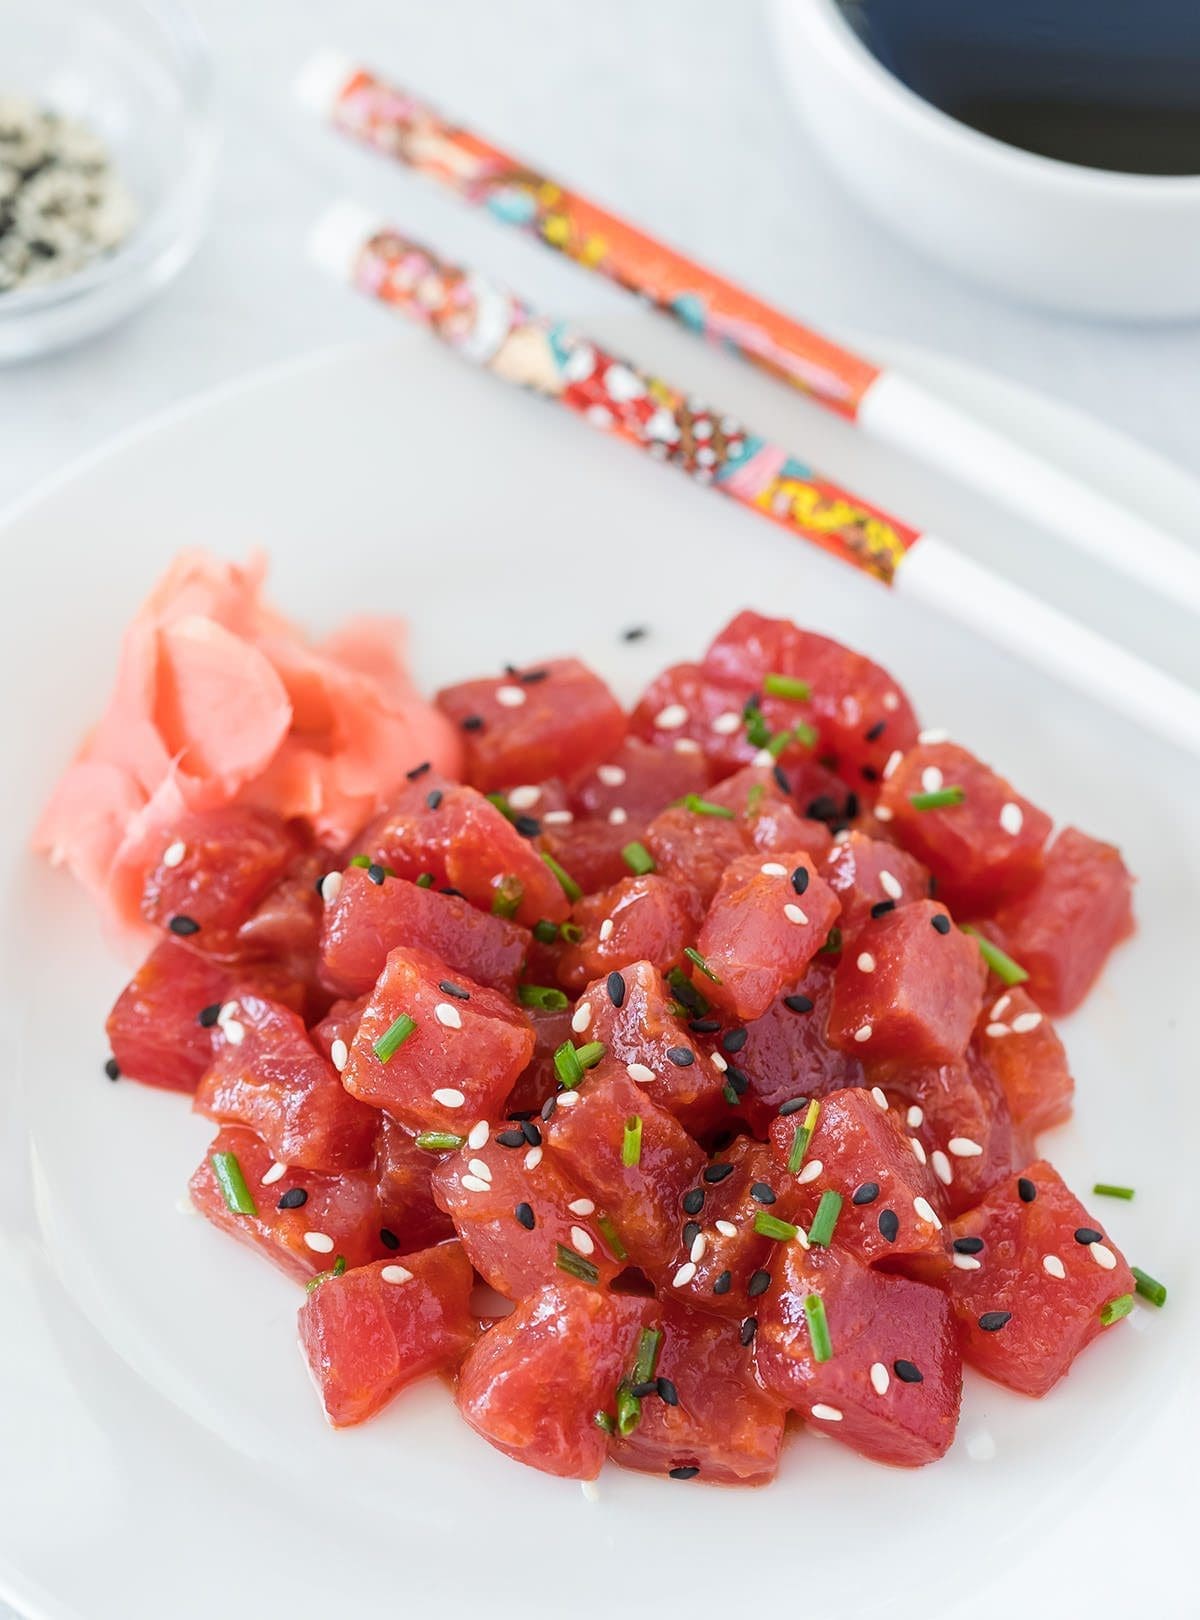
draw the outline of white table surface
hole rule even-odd
[[[44,361],[0,371],[0,507],[117,432],[194,392],[306,350],[379,331],[379,311],[328,283],[303,261],[298,248],[315,214],[337,196],[357,196],[446,249],[503,274],[545,305],[571,314],[612,307],[617,295],[440,195],[430,186],[315,128],[290,100],[291,75],[314,48],[332,45],[377,63],[400,81],[690,252],[817,324],[890,334],[954,353],[1086,408],[1200,473],[1200,325],[1143,327],[1089,324],[1010,305],[956,281],[894,241],[842,197],[799,131],[771,61],[759,8],[692,0],[608,0],[600,7],[558,0],[302,0],[194,0],[218,60],[224,142],[210,232],[184,275],[140,317],[97,340]]]

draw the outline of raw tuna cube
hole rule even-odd
[[[946,1280],[960,1332],[964,1360],[992,1378],[1024,1394],[1043,1396],[1069,1369],[1077,1354],[1106,1327],[1102,1314],[1111,1302],[1134,1292],[1135,1281],[1123,1257],[1049,1164],[1040,1160],[994,1188],[983,1203],[957,1220],[947,1231],[956,1252],[982,1244],[970,1257],[978,1260],[978,1269],[950,1269]]]
[[[192,1093],[213,1058],[216,1014],[236,986],[253,982],[268,995],[297,1009],[304,1007],[305,987],[271,964],[224,966],[170,938],[157,945],[115,1002],[106,1024],[108,1040],[121,1074],[152,1086]]]
[[[262,1252],[287,1274],[301,1280],[334,1266],[340,1257],[350,1269],[370,1263],[388,1252],[379,1238],[379,1205],[372,1173],[353,1170],[337,1174],[281,1168],[266,1145],[245,1126],[223,1126],[189,1183],[190,1198],[200,1213],[234,1238]],[[255,1206],[255,1213],[240,1213],[230,1207],[213,1170],[213,1155],[233,1155]]]
[[[722,874],[730,863],[747,852],[749,838],[737,820],[696,813],[680,805],[664,810],[646,828],[642,840],[661,874],[682,885],[689,885],[696,890],[706,907],[716,893]]]
[[[529,932],[505,918],[483,912],[465,900],[394,877],[377,884],[363,868],[348,867],[331,903],[326,905],[321,940],[323,977],[336,992],[354,997],[372,989],[391,949],[401,945],[420,947],[443,959],[449,968],[512,996],[528,949]]]
[[[833,1092],[821,1101],[819,1115],[797,1173],[788,1172],[797,1130],[803,1131],[806,1114],[802,1111],[775,1120],[769,1132],[775,1160],[772,1185],[784,1192],[791,1212],[784,1217],[808,1230],[826,1189],[839,1193],[843,1201],[835,1228],[836,1248],[867,1264],[884,1261],[902,1267],[914,1257],[942,1256],[945,1250],[937,1184],[924,1158],[915,1153],[910,1136],[870,1090],[855,1089]]]
[[[654,873],[629,878],[576,904],[571,920],[583,930],[583,938],[563,951],[559,972],[560,983],[578,991],[590,980],[633,962],[647,960],[662,973],[684,961],[684,948],[695,940],[702,913],[695,891]]]
[[[842,956],[836,972],[828,1026],[829,1041],[846,1051],[858,1050],[866,1061],[897,1057],[914,1064],[951,1062],[962,1058],[980,1009],[985,975],[975,942],[952,926],[945,907],[929,900],[909,904],[865,924]]]
[[[473,1266],[490,1285],[509,1299],[519,1299],[560,1277],[560,1244],[595,1266],[598,1284],[606,1285],[623,1269],[623,1261],[613,1255],[596,1218],[604,1212],[570,1180],[552,1148],[544,1145],[540,1126],[531,1123],[525,1132],[519,1124],[492,1125],[483,1143],[472,1146],[475,1136],[460,1151],[446,1156],[433,1171],[433,1191],[441,1208],[450,1216]]]
[[[317,890],[317,881],[338,864],[337,857],[329,850],[319,848],[305,851],[294,859],[287,873],[266,895],[237,931],[238,952],[242,959],[269,958],[286,963],[305,982],[314,982],[323,910],[323,905]]]
[[[460,1245],[452,1242],[406,1255],[403,1261],[382,1260],[325,1280],[309,1294],[298,1313],[300,1343],[330,1423],[338,1427],[359,1423],[373,1416],[411,1382],[426,1374],[455,1370],[477,1336],[469,1302],[474,1277]]]
[[[890,813],[889,825],[899,843],[926,864],[938,879],[939,891],[956,910],[989,909],[1003,898],[1029,887],[1043,870],[1043,848],[1052,828],[1051,818],[1022,796],[1003,778],[964,749],[948,742],[914,747],[899,760],[881,789],[879,805]],[[912,804],[912,796],[952,787],[964,789],[965,800],[942,808],[919,809]]]
[[[678,1249],[669,1271],[672,1293],[687,1305],[740,1320],[755,1310],[754,1297],[748,1293],[751,1278],[773,1259],[773,1240],[755,1231],[755,1217],[763,1210],[790,1222],[799,1201],[800,1190],[778,1164],[769,1145],[743,1137],[717,1153],[695,1184],[686,1191],[676,1224],[683,1224]]]
[[[586,894],[611,886],[630,875],[631,869],[622,852],[630,842],[644,840],[646,826],[640,822],[573,820],[569,824],[543,822],[539,845],[563,867]]]
[[[377,1113],[347,1094],[332,1063],[314,1047],[300,1018],[289,1009],[255,995],[241,992],[223,1005],[215,1030],[214,1060],[195,1092],[195,1110],[220,1123],[245,1125],[260,1137],[277,1159],[290,1166],[332,1171],[366,1166],[373,1154],[378,1122]]]
[[[697,947],[713,978],[706,979],[705,994],[711,1001],[740,1018],[756,1018],[766,1012],[778,992],[798,979],[826,940],[840,907],[830,888],[816,874],[811,858],[799,850],[763,859],[761,854],[740,857],[726,868],[697,939]]]
[[[512,783],[537,783],[550,776],[571,777],[608,758],[621,742],[626,726],[624,713],[603,681],[575,658],[553,659],[525,672],[510,672],[499,678],[471,680],[442,690],[437,696],[437,705],[461,730],[468,780],[482,791],[491,791]],[[481,718],[482,726],[463,724]]]
[[[1021,985],[1005,990],[982,1012],[975,1036],[981,1058],[996,1077],[1004,1093],[1015,1126],[1033,1134],[1065,1121],[1070,1115],[1074,1087],[1066,1052],[1052,1023]]]
[[[938,1288],[866,1267],[847,1253],[785,1244],[780,1286],[763,1295],[754,1350],[759,1375],[768,1392],[803,1416],[807,1424],[875,1460],[903,1466],[919,1466],[943,1456],[954,1438],[961,1395],[961,1364],[950,1303]],[[819,1361],[803,1306],[815,1294],[823,1304],[832,1354]]]
[[[577,1101],[565,1107],[561,1098],[544,1135],[572,1180],[610,1216],[633,1263],[661,1277],[676,1253],[679,1201],[704,1168],[704,1155],[675,1118],[652,1099],[653,1086],[635,1083],[620,1063],[609,1058],[588,1073],[575,1094]],[[623,1163],[623,1146],[627,1122],[641,1120],[640,1151],[635,1164]]]
[[[643,826],[668,805],[692,792],[703,792],[711,775],[701,752],[679,751],[671,747],[655,747],[634,736],[627,736],[607,761],[571,782],[569,804],[577,816],[607,821],[614,811],[624,811],[617,823]]]
[[[698,1479],[711,1484],[760,1484],[769,1482],[776,1472],[784,1433],[784,1410],[757,1385],[751,1347],[742,1343],[739,1327],[668,1302],[663,1307],[660,1328],[662,1337],[656,1372],[671,1385],[678,1401],[670,1402],[655,1395],[642,1398],[640,1420],[629,1436],[614,1434],[609,1447],[611,1457],[622,1466],[665,1475],[678,1468],[698,1469]]]
[[[510,1118],[520,1114],[535,1115],[558,1089],[559,1083],[554,1063],[554,1054],[563,1042],[574,1039],[571,1024],[573,1009],[569,1007],[563,1010],[528,1009],[527,1015],[534,1034],[535,1043],[530,1061],[516,1081],[507,1103],[506,1114]],[[547,982],[540,978],[536,982]]]
[[[414,1137],[387,1114],[379,1111],[374,1167],[379,1203],[380,1241],[388,1251],[402,1254],[434,1245],[454,1235],[454,1225],[435,1201],[431,1178],[438,1161],[436,1155],[417,1146]]]
[[[1032,891],[998,911],[995,929],[1005,947],[1029,973],[1028,989],[1041,1007],[1055,1015],[1067,1015],[1083,1001],[1112,949],[1134,930],[1131,902],[1132,879],[1117,849],[1069,827],[1060,832],[1047,853],[1044,876]]]
[[[530,927],[542,917],[561,922],[570,908],[558,879],[543,862],[535,846],[480,793],[426,773],[408,785],[356,839],[354,851],[412,881],[429,873],[438,889],[452,888],[481,909],[491,911],[495,904],[515,906],[515,920]]]
[[[280,817],[240,806],[183,816],[163,836],[163,847],[157,863],[146,874],[141,910],[149,922],[189,940],[193,947],[215,957],[229,959],[239,955],[238,931],[268,892],[284,877],[301,848],[299,838]]]
[[[363,1014],[342,1079],[351,1096],[386,1109],[410,1129],[461,1132],[463,1122],[500,1115],[511,1087],[533,1053],[533,1033],[525,1017],[500,993],[459,975],[456,979],[441,960],[427,952],[400,947],[392,951]],[[396,1026],[403,1017],[414,1025],[405,1036],[408,1024]]]
[[[851,831],[845,840],[834,845],[818,870],[837,897],[842,907],[838,925],[847,941],[882,908],[894,908],[929,896],[929,871],[919,861],[894,845],[874,839],[859,831]]]
[[[748,740],[742,711],[747,693],[707,678],[698,664],[678,664],[665,669],[646,689],[629,719],[630,732],[659,747],[702,756],[718,775],[726,775],[752,760],[759,748]]]
[[[595,1414],[610,1407],[616,1387],[635,1355],[638,1336],[658,1310],[654,1300],[609,1293],[563,1279],[530,1295],[479,1339],[461,1369],[457,1401],[463,1418],[490,1443],[509,1456],[548,1473],[572,1478],[594,1478],[600,1471],[606,1453],[606,1434],[595,1422]]]
[[[599,1041],[645,1090],[652,1101],[674,1115],[692,1134],[701,1134],[716,1124],[726,1124],[731,1110],[723,1095],[724,1077],[690,1032],[672,1012],[664,980],[650,962],[636,962],[586,986],[572,1016],[572,1030],[579,1041]]]

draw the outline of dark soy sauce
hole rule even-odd
[[[924,99],[957,120],[1012,146],[1090,168],[1146,175],[1200,175],[1200,4],[1195,0],[840,0],[845,14],[881,63]]]

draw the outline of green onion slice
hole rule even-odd
[[[711,968],[701,954],[693,946],[684,947],[684,955],[712,982],[720,985],[723,981]]]
[[[419,874],[415,881],[418,887],[424,889],[429,889],[433,887],[434,881],[433,873],[426,872]]]
[[[808,1234],[809,1244],[825,1247],[830,1245],[837,1222],[843,1206],[843,1198],[837,1191],[827,1189],[822,1194]]]
[[[725,819],[735,819],[734,811],[726,807],[707,800],[695,793],[688,793],[682,800],[682,806],[691,813]]]
[[[748,791],[745,814],[748,818],[757,815],[765,795],[765,785],[761,782],[752,784]]]
[[[348,864],[352,867],[362,869],[366,869],[372,864],[370,856],[360,853],[351,858]]]
[[[950,785],[934,791],[909,794],[909,801],[914,810],[923,811],[945,808],[961,805],[966,799],[965,789],[958,785]]]
[[[1028,972],[985,936],[972,924],[962,924],[961,931],[975,938],[982,957],[989,968],[1005,985],[1013,986],[1026,982],[1029,977]]]
[[[624,846],[622,850],[622,858],[635,875],[644,875],[654,872],[656,868],[655,861],[643,843],[635,840]]]
[[[552,855],[544,851],[541,854],[541,859],[558,881],[563,891],[571,902],[579,900],[582,896],[582,890],[580,886]]]
[[[1135,1198],[1135,1189],[1113,1184],[1095,1183],[1092,1191],[1096,1195],[1105,1196],[1130,1201]]]
[[[832,1359],[833,1352],[823,1299],[819,1294],[809,1293],[804,1297],[803,1308],[808,1327],[814,1360],[822,1364]]]
[[[811,684],[806,680],[777,673],[768,673],[763,680],[763,690],[770,695],[797,701],[807,701],[811,696]]]
[[[616,1412],[616,1431],[623,1436],[627,1436],[635,1430],[641,1418],[641,1401],[633,1395],[628,1384],[623,1381],[617,1388],[615,1400]]]
[[[431,1131],[417,1133],[415,1143],[418,1148],[430,1152],[447,1152],[459,1149],[464,1145],[466,1137],[449,1132]]]
[[[415,1020],[407,1014],[400,1014],[373,1046],[374,1054],[380,1062],[386,1064],[400,1047],[408,1040],[417,1027]]]
[[[556,1075],[564,1088],[570,1090],[579,1085],[583,1078],[584,1070],[573,1042],[568,1039],[555,1050],[553,1060]]]
[[[605,1243],[616,1260],[621,1261],[628,1259],[628,1252],[612,1219],[606,1214],[601,1213],[595,1217],[595,1223]]]
[[[787,1167],[792,1174],[798,1173],[803,1163],[820,1111],[819,1101],[815,1099],[809,1103],[803,1122],[796,1127],[792,1145],[788,1156]]]
[[[568,999],[564,992],[556,988],[523,983],[518,986],[518,999],[521,1005],[546,1010],[564,1010],[568,1004]]]
[[[1130,1268],[1136,1281],[1136,1290],[1138,1294],[1156,1306],[1160,1307],[1165,1304],[1167,1297],[1167,1289],[1165,1285],[1155,1279],[1139,1267],[1135,1266]]]
[[[491,911],[494,915],[511,920],[519,910],[524,898],[524,886],[520,880],[512,875],[504,875],[498,881],[493,892]]]
[[[622,1144],[622,1162],[625,1167],[633,1167],[639,1165],[641,1156],[643,1123],[641,1116],[629,1116],[625,1121]]]
[[[583,928],[576,923],[568,921],[560,925],[559,932],[564,942],[576,944],[580,943],[584,936]]]
[[[1113,1299],[1104,1305],[1099,1313],[1102,1324],[1107,1326],[1128,1315],[1132,1311],[1134,1302],[1133,1294],[1124,1294]]]
[[[228,1209],[234,1213],[256,1216],[258,1212],[256,1203],[248,1187],[237,1156],[229,1152],[214,1152],[210,1157],[210,1164]]]
[[[596,1266],[564,1244],[558,1243],[556,1247],[556,1267],[581,1281],[594,1285],[599,1282],[599,1272]]]
[[[540,919],[534,926],[532,930],[533,936],[540,942],[547,945],[555,944],[559,937],[559,929],[558,925],[546,919]]]
[[[782,1242],[793,1241],[798,1234],[798,1229],[794,1224],[784,1221],[764,1210],[759,1210],[755,1216],[753,1224],[755,1233]]]
[[[347,1270],[347,1263],[344,1256],[339,1255],[331,1268],[316,1274],[305,1282],[306,1293],[311,1294],[322,1284],[332,1278],[340,1276]]]
[[[663,1336],[662,1331],[651,1328],[644,1328],[640,1331],[636,1354],[630,1382],[634,1384],[647,1382],[655,1377]]]
[[[614,1433],[616,1426],[614,1418],[607,1412],[603,1410],[598,1410],[594,1413],[593,1420],[595,1426],[610,1435]]]

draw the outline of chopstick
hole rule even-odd
[[[1200,694],[967,558],[933,534],[923,534],[819,476],[784,450],[761,439],[738,421],[607,352],[600,345],[534,312],[512,292],[478,272],[454,266],[352,204],[339,204],[319,220],[310,239],[310,256],[328,272],[415,320],[466,359],[511,383],[533,389],[655,457],[681,467],[698,481],[882,582],[923,601],[1178,746],[1200,753]]]
[[[431,107],[353,63],[327,52],[312,58],[296,82],[299,98],[335,126],[413,168],[576,263],[639,295],[684,324],[856,424],[868,435],[924,461],[1133,580],[1183,606],[1200,612],[1200,552],[1039,454],[1015,442],[899,371],[879,366],[803,324],[460,126],[449,123]]]

